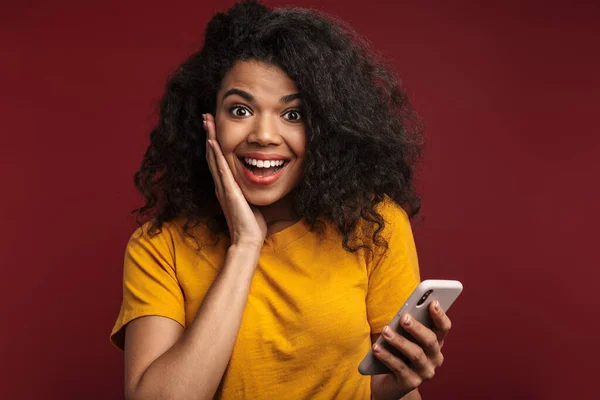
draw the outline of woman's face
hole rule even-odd
[[[235,179],[248,202],[257,206],[270,205],[280,200],[290,193],[301,177],[306,144],[305,129],[298,90],[295,83],[279,67],[258,61],[240,61],[235,64],[222,81],[221,89],[217,94],[217,103],[215,118],[217,139]]]

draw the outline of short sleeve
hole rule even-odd
[[[185,327],[184,297],[177,278],[174,263],[173,248],[168,246],[168,242],[165,238],[167,228],[163,226],[162,231],[152,238],[148,235],[145,226],[136,231],[127,244],[124,261],[123,284],[123,299],[119,314],[110,336],[111,342],[120,349],[124,349],[124,328],[130,322],[138,317],[153,315],[166,317],[174,320]]]
[[[379,334],[383,327],[390,322],[405,301],[420,282],[420,277],[417,254],[409,219],[405,211],[397,204],[387,197],[380,212],[386,223],[382,234],[388,243],[388,247],[382,255],[379,251],[371,262],[371,268],[369,268],[369,278],[367,298],[367,315],[372,334]]]

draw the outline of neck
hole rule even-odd
[[[291,198],[288,196],[280,200],[275,203],[269,205],[257,207],[260,211],[265,219],[268,227],[278,223],[285,222],[295,222],[299,220],[299,217],[293,208]]]

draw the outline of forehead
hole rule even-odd
[[[295,82],[289,78],[285,72],[279,67],[275,65],[253,60],[246,61],[238,61],[224,77],[219,93],[220,95],[230,89],[234,88],[243,90],[248,92],[254,96],[259,100],[262,98],[267,99],[271,97],[279,99],[283,96],[299,92]]]

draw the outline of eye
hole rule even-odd
[[[229,112],[235,117],[240,118],[244,118],[248,117],[252,114],[250,110],[247,107],[239,105],[235,105],[229,109]]]
[[[302,115],[300,110],[294,109],[295,110],[290,110],[283,114],[284,118],[289,121],[292,122],[296,122],[301,120],[302,119]]]

